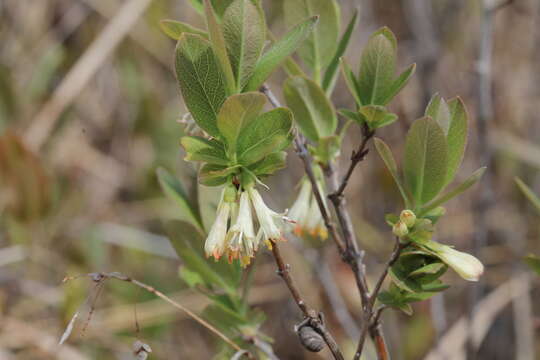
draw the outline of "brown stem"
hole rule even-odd
[[[284,262],[280,252],[278,243],[272,243],[272,251],[276,264],[278,268],[277,273],[284,281],[297,305],[304,315],[305,319],[309,319],[309,325],[321,335],[336,360],[345,360],[336,342],[330,333],[326,328],[321,314],[317,311],[308,307],[306,303],[303,299],[292,278],[290,275],[290,266]]]
[[[363,136],[362,140],[357,150],[352,152],[351,158],[351,162],[347,171],[339,186],[333,193],[329,194],[329,198],[336,198],[341,197],[356,166],[363,160],[369,151],[367,147],[369,140],[375,135],[375,131],[370,130],[365,124],[362,130]]]
[[[373,290],[369,297],[368,303],[365,312],[368,319],[367,323],[363,327],[354,360],[360,359],[363,349],[365,340],[368,332],[374,341],[378,356],[378,359],[388,359],[389,357],[388,352],[380,324],[380,317],[382,312],[385,308],[384,306],[380,307],[376,312],[373,312],[375,302],[390,268],[398,259],[404,246],[400,241],[397,237],[392,254],[383,271],[379,277]]]

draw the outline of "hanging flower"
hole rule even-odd
[[[297,236],[301,236],[306,225],[310,208],[310,203],[312,192],[312,188],[310,182],[305,179],[303,179],[301,186],[300,192],[297,198],[290,209],[288,213],[289,218],[296,223],[294,228],[294,232]]]
[[[299,195],[288,213],[288,218],[295,222],[294,233],[298,236],[302,236],[304,232],[307,232],[313,236],[317,236],[323,239],[328,238],[328,233],[317,201],[312,191],[311,182],[304,178],[302,181]],[[324,197],[323,187],[319,182],[317,185],[322,196]]]
[[[470,254],[458,251],[449,246],[431,241],[425,245],[429,248],[430,252],[456,271],[463,279],[470,281],[478,281],[480,276],[484,273],[484,266],[477,258]]]
[[[259,193],[252,187],[248,187],[248,193],[251,201],[254,207],[260,227],[256,239],[256,244],[263,240],[270,250],[272,247],[272,242],[278,241],[283,239],[282,233],[290,229],[292,221],[283,214],[277,213],[267,207]]]
[[[306,228],[312,236],[317,236],[324,240],[328,237],[328,232],[323,219],[317,200],[313,197],[311,201],[310,208],[308,214],[308,218],[306,224]]]
[[[240,203],[238,212],[235,223],[229,230],[227,236],[227,251],[230,263],[235,259],[240,259],[242,266],[247,266],[258,249],[259,242],[255,235],[253,223],[253,218],[251,212],[251,206],[248,193],[242,190],[240,197]]]
[[[227,244],[226,240],[228,221],[230,216],[232,203],[230,201],[226,201],[225,196],[227,189],[224,189],[218,207],[216,219],[209,233],[205,243],[205,252],[207,257],[213,256],[218,261],[226,250]]]

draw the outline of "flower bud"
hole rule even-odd
[[[416,220],[416,216],[413,211],[409,210],[403,210],[400,215],[400,221],[404,223],[408,228],[412,228],[415,224]]]
[[[454,249],[449,246],[441,245],[436,252],[438,257],[445,263],[452,268],[464,279],[470,281],[477,281],[484,271],[484,266],[477,258],[467,253],[461,252]]]
[[[393,227],[393,234],[401,238],[407,235],[409,231],[407,226],[404,222],[400,220],[401,221],[396,222]]]

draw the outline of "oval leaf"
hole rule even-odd
[[[216,124],[217,118],[217,114],[226,97],[226,90],[225,85],[218,61],[213,52],[210,43],[199,36],[194,34],[184,33],[181,37],[176,48],[175,70],[182,94],[184,100],[188,109],[200,128],[215,137],[219,136],[219,132]]]
[[[249,0],[235,0],[227,9],[224,15],[223,22],[223,32],[228,52],[236,82],[238,91],[244,87],[252,74],[258,61],[263,49],[266,37],[266,25],[262,14],[256,6]]]
[[[247,91],[253,91],[259,89],[274,70],[284,61],[299,47],[302,42],[312,31],[318,21],[318,17],[315,16],[307,19],[297,25],[278,41],[274,43],[272,47],[261,57],[255,68],[254,72],[244,90]]]
[[[267,98],[263,94],[255,92],[248,93],[238,94],[230,96],[223,104],[218,115],[217,125],[219,130],[226,142],[228,151],[231,155],[236,153],[236,146],[238,138],[242,130],[252,121],[257,117],[262,110]]]
[[[247,166],[260,160],[271,153],[284,149],[290,142],[290,135],[292,127],[292,114],[287,108],[278,108],[263,114],[253,121],[242,131],[238,140],[237,149],[240,163]]]
[[[447,169],[447,145],[445,136],[443,131],[436,121],[429,117],[425,117],[415,121],[408,133],[405,148],[404,176],[406,185],[413,197],[416,205],[418,207],[434,198],[444,186]]]
[[[367,105],[384,105],[387,97],[387,92],[393,84],[396,65],[396,40],[394,35],[389,29],[385,27],[374,33],[370,38],[362,54],[358,81],[359,93],[362,104]]]
[[[337,49],[340,26],[340,22],[339,7],[335,0],[287,0],[283,2],[285,22],[289,25],[295,24],[310,16],[316,15],[320,16],[320,21],[316,29],[310,35],[298,52],[303,61],[312,69],[318,72],[330,63]]]
[[[227,165],[229,161],[228,160],[223,145],[216,140],[208,140],[208,139],[196,136],[185,136],[181,138],[181,144],[184,148],[186,152],[185,160],[194,161],[199,161],[222,165]]]
[[[287,104],[293,112],[296,122],[306,137],[313,141],[317,141],[322,137],[327,137],[333,135],[336,129],[337,121],[333,106],[326,96],[323,90],[313,81],[304,77],[296,76],[287,80],[284,86],[284,96]]]

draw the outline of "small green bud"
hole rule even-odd
[[[403,210],[400,215],[400,221],[404,223],[408,228],[412,228],[415,224],[416,220],[416,216],[413,211],[409,210]]]
[[[396,222],[393,227],[393,234],[401,238],[405,236],[409,233],[407,225],[402,221],[401,220],[397,222]]]

